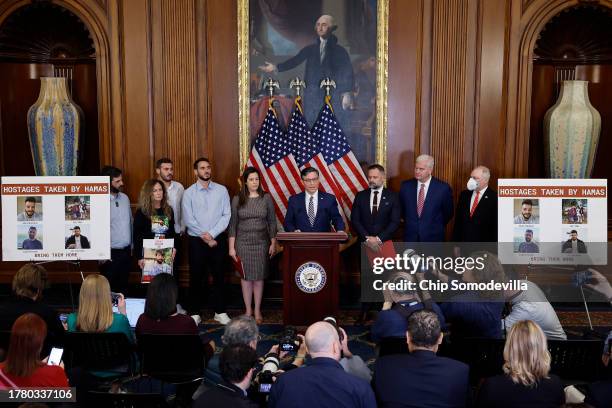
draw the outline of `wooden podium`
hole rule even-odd
[[[282,232],[277,234],[277,239],[284,247],[284,251],[282,263],[283,275],[283,314],[284,324],[297,325],[309,325],[328,316],[337,316],[339,303],[339,244],[347,239],[347,234],[343,232],[313,233],[291,232]]]

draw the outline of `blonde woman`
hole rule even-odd
[[[525,408],[532,407],[536,408],[558,407],[565,402],[563,385],[558,377],[550,374],[550,355],[547,348],[547,340],[541,328],[531,320],[524,320],[513,325],[507,338],[503,353],[505,362],[503,366],[504,374],[487,379],[481,387],[478,398],[478,407],[488,407],[505,408],[518,407]]]
[[[114,313],[112,309],[112,301],[110,287],[108,280],[102,275],[93,274],[86,277],[81,286],[79,297],[79,307],[77,313],[72,313],[68,315],[67,321],[68,331],[74,332],[78,331],[99,333],[106,332],[117,332],[124,333],[133,342],[133,338],[128,320],[126,316],[126,306],[124,296],[118,293],[118,309],[119,313]]]

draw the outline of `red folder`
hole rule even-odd
[[[388,240],[383,242],[380,251],[376,252],[372,250],[367,246],[365,246],[366,254],[371,265],[372,265],[374,258],[382,257],[385,258],[395,258],[396,254],[396,251],[392,242],[394,241]]]
[[[231,258],[234,269],[239,275],[242,279],[246,279],[244,271],[243,264],[240,258],[236,255],[237,260],[234,260],[234,258],[230,257]]]

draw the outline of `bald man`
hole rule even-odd
[[[332,33],[337,27],[331,15],[321,15],[315,23],[314,30],[317,37],[316,42],[303,48],[297,55],[277,65],[267,62],[258,68],[266,73],[283,72],[293,69],[305,62],[304,80],[306,84],[303,101],[306,118],[309,124],[313,124],[320,109],[323,104],[324,92],[319,86],[322,79],[328,77],[335,81],[337,87],[334,93],[332,103],[340,120],[342,110],[348,110],[352,103],[352,93],[354,85],[354,74],[349,55],[345,48],[338,44],[338,38]]]
[[[305,339],[308,352],[312,358],[311,364],[306,367],[290,371],[279,376],[277,380],[272,387],[269,400],[269,407],[288,407],[299,408],[326,407],[343,408],[376,407],[376,402],[374,394],[369,383],[364,380],[345,372],[339,363],[342,348],[337,329],[330,323],[323,321],[315,323],[308,328],[305,335]]]
[[[405,222],[403,238],[405,242],[445,242],[445,227],[452,217],[454,210],[452,192],[451,187],[446,183],[432,176],[434,165],[434,157],[425,154],[417,157],[415,161],[414,179],[402,182],[399,194],[403,217]]]
[[[455,223],[453,231],[453,242],[497,242],[497,192],[489,187],[490,171],[486,166],[477,166],[471,173],[466,185],[467,189],[462,191],[459,197],[455,214]]]

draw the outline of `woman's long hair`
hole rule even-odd
[[[170,218],[172,213],[171,208],[167,201],[167,193],[166,188],[163,182],[159,180],[155,179],[150,179],[145,182],[141,188],[139,196],[138,205],[139,209],[148,217],[155,215],[155,210],[153,207],[153,201],[152,196],[154,187],[159,184],[162,188],[163,194],[160,207],[168,218]]]
[[[147,292],[144,314],[152,319],[157,320],[165,319],[176,312],[176,308],[178,293],[178,287],[173,276],[167,273],[160,273],[154,277],[148,287]]]
[[[77,314],[77,329],[84,332],[104,332],[112,325],[113,319],[112,303],[110,287],[108,280],[102,275],[93,274],[86,277],[81,286],[79,297],[79,306]]]
[[[514,324],[511,329],[506,341],[503,354],[505,362],[503,366],[504,372],[511,378],[514,383],[526,386],[535,386],[539,380],[547,378],[550,370],[550,363],[551,359],[550,354],[547,348],[547,340],[542,330],[537,324],[530,320],[524,320]]]
[[[257,189],[257,193],[261,198],[265,193],[264,189],[263,191],[261,180],[262,180],[261,174],[257,168],[251,167],[247,167],[244,171],[241,178],[242,182],[242,185],[238,195],[239,199],[238,203],[239,207],[241,207],[246,204],[249,196],[249,191],[247,185],[247,180],[250,175],[254,173],[258,174],[259,180],[259,185]]]
[[[14,323],[12,327],[8,353],[5,364],[5,373],[19,377],[29,377],[42,364],[39,359],[43,344],[47,334],[47,326],[43,319],[37,315],[32,313],[26,313],[19,317]]]

